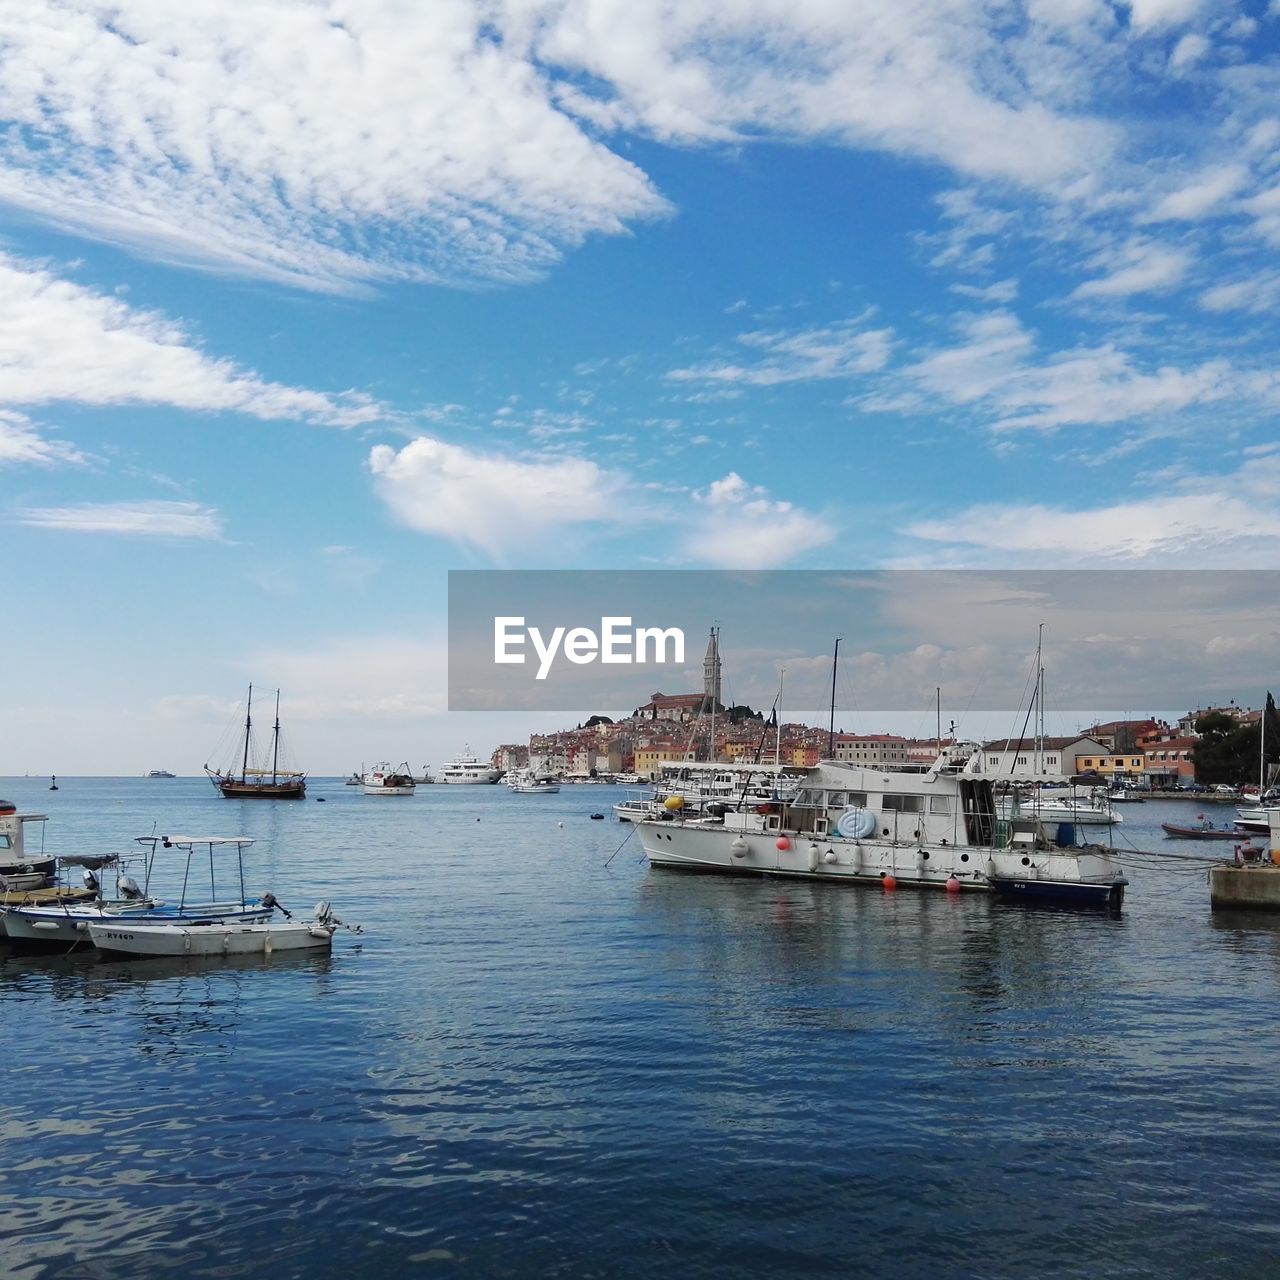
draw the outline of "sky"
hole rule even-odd
[[[347,772],[363,759],[438,761],[555,726],[545,716],[447,711],[448,569],[1267,569],[1280,567],[1280,329],[1280,1],[857,0],[557,0],[187,3],[0,0],[0,568],[7,591],[0,774],[197,772],[250,683],[280,689],[293,752],[311,772]],[[1202,681],[1181,668],[1149,709],[1180,713],[1220,681],[1222,652],[1204,644]],[[964,670],[965,628],[944,608],[924,620],[942,672]],[[799,607],[781,664],[830,652]],[[1280,623],[1261,612],[1248,643],[1276,648]],[[1128,634],[1121,608],[1106,630]]]

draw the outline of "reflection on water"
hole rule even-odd
[[[1279,1052],[1280,921],[1211,917],[1203,881],[1139,866],[1122,916],[1009,908],[982,898],[652,872],[628,850],[605,866],[626,832],[587,817],[612,802],[609,790],[585,787],[531,800],[494,788],[428,788],[399,805],[316,782],[327,802],[269,805],[222,801],[203,781],[76,783],[59,793],[57,822],[73,844],[160,827],[258,836],[252,883],[303,909],[321,895],[368,930],[359,944],[340,936],[332,954],[104,964],[90,956],[0,957],[7,1093],[0,1103],[0,1223],[7,1273],[27,1277],[379,1276],[386,1273],[540,1276],[1188,1276],[1269,1274],[1275,1239],[1262,1207],[1280,1193],[1280,1167],[1269,1136],[1280,1115],[1269,1077]]]

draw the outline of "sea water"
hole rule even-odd
[[[557,795],[513,795],[502,787],[421,787],[413,798],[368,797],[336,780],[313,780],[304,802],[225,801],[202,779],[59,779],[4,779],[0,795],[50,816],[44,847],[60,853],[127,852],[137,835],[248,835],[247,883],[305,914],[322,897],[365,934],[338,933],[332,954],[243,960],[106,962],[92,954],[30,958],[0,952],[0,1270],[9,1278],[511,1276],[1273,1277],[1280,1273],[1280,921],[1212,915],[1201,868],[1134,865],[1123,912],[1031,910],[972,896],[681,874],[646,868],[634,830],[611,818],[620,788],[567,786]],[[1139,848],[1165,848],[1158,822],[1193,817],[1185,802],[1127,807],[1118,835]],[[186,860],[162,849],[156,876],[173,891]]]

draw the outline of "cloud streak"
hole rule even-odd
[[[212,358],[201,351],[181,325],[155,311],[132,308],[120,300],[55,276],[49,269],[0,254],[0,405],[26,406],[59,403],[95,405],[150,404],[203,412],[235,412],[266,420],[296,420],[332,426],[353,426],[383,417],[385,411],[368,397],[354,392],[335,396],[267,381],[225,359]]]
[[[149,501],[101,503],[61,507],[24,508],[15,512],[11,518],[14,523],[31,527],[72,532],[147,537],[217,540],[222,538],[222,521],[216,510],[191,502],[153,500]]]

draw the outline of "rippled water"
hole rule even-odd
[[[605,865],[631,828],[587,818],[619,798],[611,787],[567,788],[557,796],[512,796],[503,788],[423,787],[413,799],[366,798],[336,782],[315,782],[305,803],[225,802],[202,780],[65,780],[56,794],[36,780],[5,780],[0,795],[51,814],[47,845],[59,852],[108,852],[149,831],[256,835],[249,882],[304,910],[323,895],[367,934],[338,936],[332,956],[243,961],[106,963],[91,957],[0,957],[4,1090],[0,1106],[0,1244],[6,1277],[59,1277],[674,1276],[1273,1277],[1280,1272],[1280,1088],[1280,921],[1211,915],[1202,870],[1136,867],[1121,916],[1014,908],[975,898],[648,871],[634,837]],[[1126,811],[1125,839],[1160,848],[1158,821],[1190,816],[1187,805],[1149,803]]]

